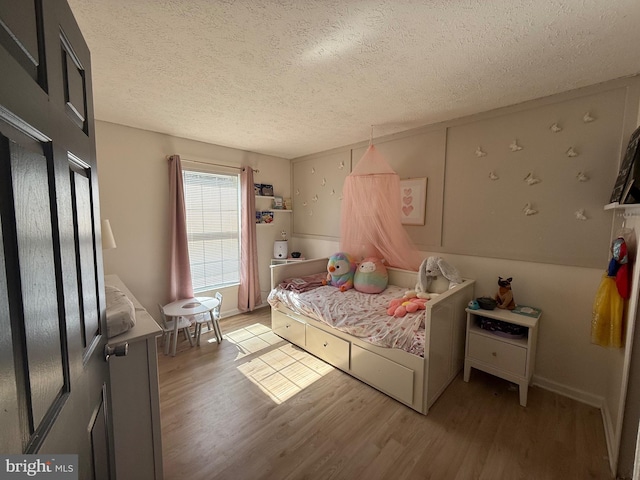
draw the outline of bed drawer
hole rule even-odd
[[[299,346],[305,347],[305,324],[276,310],[272,310],[272,331],[281,337]]]
[[[357,345],[352,345],[351,372],[367,383],[396,398],[406,403],[413,404],[414,371],[408,368],[362,348]]]
[[[348,372],[349,368],[350,341],[349,342],[324,331],[307,324],[306,327],[306,349],[310,352],[328,363],[337,367]]]
[[[470,332],[469,337],[469,357],[483,362],[491,366],[518,376],[525,376],[526,370],[526,349],[500,340],[500,337],[496,336],[490,337]]]

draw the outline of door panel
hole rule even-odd
[[[41,46],[42,35],[40,19],[40,1],[32,1],[15,2],[14,6],[4,3],[0,4],[0,46],[4,47],[34,80],[38,81],[39,70],[44,71],[44,69],[39,69],[42,57]]]
[[[86,96],[85,81],[84,77],[85,73],[81,62],[64,32],[60,32],[60,38],[62,49],[62,65],[64,96],[67,114],[72,121],[81,129],[85,132],[85,100]]]
[[[91,79],[91,60],[90,53],[72,14],[63,0],[46,1],[43,4],[43,16],[45,20],[44,37],[47,45],[46,54],[46,63],[48,67],[48,75],[47,82],[50,102],[66,117],[64,135],[73,140],[69,151],[86,161],[95,149],[93,134],[93,113]],[[93,147],[91,151],[84,148],[89,146]],[[60,8],[63,4],[67,8]],[[57,28],[50,28],[53,24]]]
[[[109,458],[103,454],[108,451],[107,445],[108,439],[107,422],[108,420],[105,409],[105,402],[101,402],[93,418],[94,420],[90,426],[92,451],[93,451],[92,459],[93,459],[92,469],[95,480],[109,480]],[[106,398],[106,392],[103,391],[103,398]]]
[[[0,389],[4,398],[0,415],[0,451],[9,454],[18,454],[22,451],[21,438],[21,432],[19,418],[19,410],[17,396],[17,389],[13,356],[10,319],[9,315],[6,276],[0,274]],[[0,217],[0,272],[5,272],[4,251],[4,245],[2,235],[2,221]]]
[[[60,321],[58,317],[57,289],[55,272],[50,197],[48,162],[46,156],[25,149],[13,142],[9,142],[11,161],[12,182],[21,285],[29,382],[28,400],[31,406],[30,416],[33,427],[37,428],[62,391],[65,383],[60,338]]]
[[[70,178],[72,203],[74,219],[74,233],[76,248],[76,260],[78,276],[79,300],[83,346],[86,350],[100,334],[98,301],[96,287],[96,274],[94,266],[95,256],[94,248],[93,215],[90,177],[91,169],[79,159],[70,155]]]
[[[0,450],[13,453],[78,454],[78,478],[113,478],[114,467],[112,431],[110,416],[108,366],[103,357],[106,327],[98,197],[89,52],[65,0],[0,0],[0,107],[0,304],[0,386],[0,426],[3,438]],[[36,76],[20,55],[27,57],[38,72]]]

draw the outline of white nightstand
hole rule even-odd
[[[466,346],[464,368],[464,381],[469,382],[470,372],[472,367],[505,379],[519,385],[520,405],[526,406],[527,400],[528,386],[534,370],[538,325],[541,312],[532,317],[501,309],[489,310],[474,310],[466,308],[467,315]],[[523,326],[528,329],[527,334],[524,338],[508,338],[500,336],[479,327],[478,322],[479,317],[495,319],[517,325]]]

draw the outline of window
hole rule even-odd
[[[239,176],[183,170],[187,233],[192,281],[195,292],[210,290],[239,283],[240,241],[240,213]]]

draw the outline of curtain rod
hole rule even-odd
[[[227,165],[213,163],[194,160],[184,159],[185,162],[201,164],[211,166],[218,166],[226,168],[236,169],[240,170],[244,170],[245,167],[239,167]],[[171,156],[172,155],[167,155],[165,160],[170,160]],[[261,172],[257,169],[253,169],[254,173],[258,173]]]

